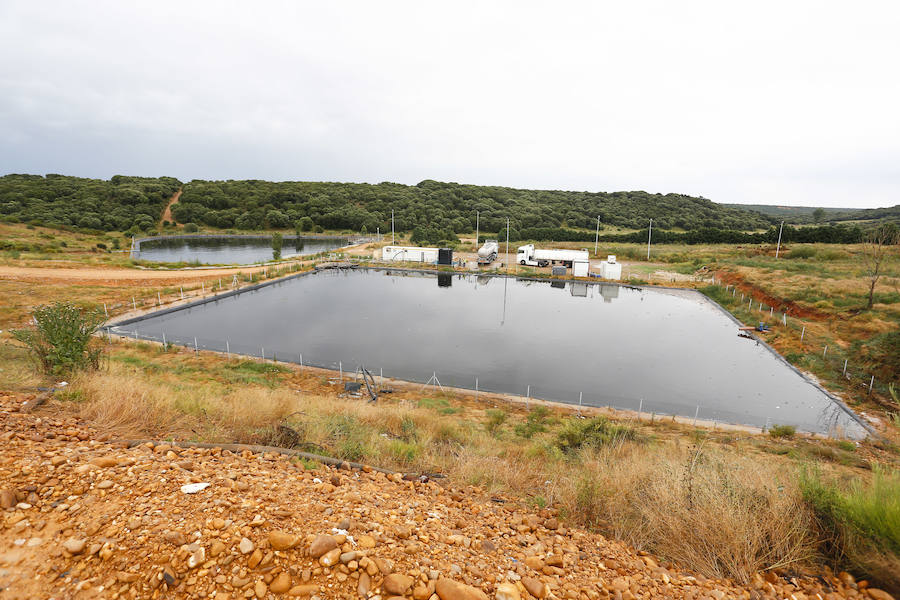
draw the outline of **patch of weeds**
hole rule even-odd
[[[487,419],[485,425],[486,430],[493,436],[497,436],[500,432],[502,426],[506,421],[508,417],[508,413],[501,409],[489,409],[486,411]]]
[[[321,465],[317,461],[304,457],[294,457],[294,462],[302,467],[304,470],[311,471],[317,470]]]
[[[392,440],[388,443],[387,452],[389,456],[399,463],[405,465],[412,465],[420,453],[420,448],[417,444],[405,442],[401,440]]]
[[[366,448],[362,443],[356,440],[348,439],[340,442],[337,446],[336,451],[337,457],[348,461],[357,462],[363,459],[366,455]]]
[[[458,407],[454,407],[445,398],[423,398],[419,400],[418,406],[421,408],[428,408],[436,411],[444,415],[450,415],[458,413],[462,410]]]
[[[634,440],[635,432],[633,428],[613,423],[605,417],[599,416],[589,419],[580,419],[576,417],[569,418],[557,433],[554,444],[565,453],[571,453],[583,447],[599,447],[622,440]]]
[[[432,442],[438,445],[457,446],[462,445],[463,437],[457,427],[450,423],[441,423],[434,432]]]
[[[549,410],[543,406],[537,406],[529,412],[524,423],[517,424],[514,428],[516,435],[528,439],[532,438],[535,434],[546,431],[548,427],[548,420]]]
[[[854,442],[847,440],[842,440],[837,443],[838,448],[845,451],[850,452],[854,452],[858,449]]]
[[[578,481],[576,485],[574,509],[577,518],[589,528],[595,526],[599,521],[602,508],[602,502],[599,482],[588,475],[584,475]]]
[[[542,496],[539,495],[528,498],[528,504],[532,507],[536,509],[542,509],[546,508],[548,504],[547,500]]]
[[[796,433],[796,429],[794,426],[786,425],[773,425],[769,430],[769,435],[774,438],[785,439],[789,439],[794,437]]]
[[[54,391],[53,398],[61,402],[67,402],[80,403],[86,401],[87,399],[83,391],[70,388],[66,388],[55,392]]]

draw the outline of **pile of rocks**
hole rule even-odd
[[[560,598],[629,600],[652,597],[701,599],[746,598],[867,598],[890,600],[890,596],[848,576],[790,579],[771,573],[744,587],[692,574],[596,534],[566,527],[552,510],[531,512],[512,499],[488,496],[478,489],[403,479],[401,475],[323,467],[310,472],[281,454],[238,454],[216,449],[184,449],[164,443],[128,447],[111,443],[79,421],[21,412],[21,400],[9,394],[0,396],[0,589],[4,598],[265,598],[288,597],[440,600]]]

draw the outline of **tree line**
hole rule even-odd
[[[57,228],[64,227],[103,231],[147,231],[155,228],[168,201],[181,185],[177,179],[169,177],[149,178],[116,175],[109,180],[92,179],[50,174],[45,176],[12,174],[0,177],[0,216],[6,222],[20,222]]]

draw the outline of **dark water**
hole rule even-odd
[[[221,236],[217,237],[165,237],[141,242],[139,250],[133,253],[133,257],[145,260],[161,262],[191,262],[196,261],[203,264],[247,264],[272,261],[273,254],[270,237]],[[298,238],[291,236],[283,239],[282,257],[310,255],[338,248],[348,244],[347,238],[331,237],[320,237]]]
[[[790,424],[803,431],[862,436],[865,431],[838,405],[761,344],[737,336],[737,324],[712,303],[694,292],[646,290],[601,284],[532,282],[470,275],[433,275],[361,270],[349,272],[322,272],[124,326],[117,331],[180,343],[205,348],[224,350],[227,339],[231,351],[295,362],[303,355],[304,363],[337,369],[340,361],[346,374],[362,364],[375,374],[425,382],[435,373],[441,384],[474,389],[477,376],[479,389],[522,395],[530,396],[576,404],[609,406],[756,426]]]

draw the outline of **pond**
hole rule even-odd
[[[203,264],[246,264],[271,261],[273,257],[271,236],[204,236],[168,236],[141,240],[132,254],[132,258],[158,262],[197,262]],[[341,237],[306,237],[284,236],[282,252],[282,257],[304,256],[337,249],[348,244],[348,239]]]
[[[862,437],[866,432],[846,409],[788,365],[764,344],[738,336],[737,323],[715,304],[696,292],[577,282],[541,282],[501,277],[362,269],[343,272],[323,272],[292,278],[209,302],[163,312],[113,328],[117,333],[187,345],[296,362],[352,372],[361,364],[377,375],[425,383],[434,375],[442,385],[475,389],[498,392],[588,406],[603,406],[753,426],[789,424],[803,431]]]

